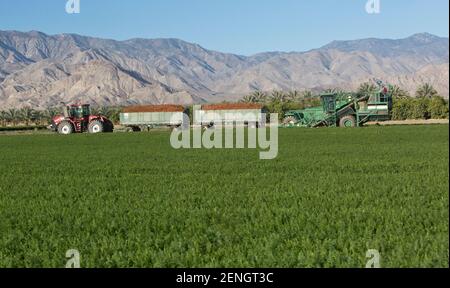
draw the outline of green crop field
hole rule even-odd
[[[258,151],[250,149],[210,150],[175,150],[169,145],[169,132],[67,136],[47,135],[0,136],[0,267],[65,267],[67,249],[80,250],[82,267],[364,267],[367,261],[366,250],[375,248],[381,253],[381,267],[448,267],[449,228],[449,142],[448,125],[438,126],[423,126],[371,127],[356,129],[280,129],[279,154],[275,160],[259,160]]]

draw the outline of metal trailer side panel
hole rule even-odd
[[[194,124],[199,125],[213,123],[221,123],[234,122],[240,124],[249,122],[266,123],[262,113],[262,109],[252,109],[230,110],[202,110],[194,109]]]
[[[183,123],[184,113],[182,112],[135,112],[131,113],[120,113],[120,123],[125,126],[140,125],[180,125]]]

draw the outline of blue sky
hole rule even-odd
[[[66,0],[0,0],[0,30],[15,30],[24,31],[37,30],[50,34],[71,33],[122,40],[136,37],[149,38],[178,38],[199,44],[209,49],[246,55],[268,51],[304,51],[324,45],[333,40],[347,40],[371,37],[386,38],[403,38],[419,32],[427,32],[448,38],[449,8],[449,0],[381,0],[381,14],[367,14],[365,8],[367,0],[127,0],[80,0],[82,13],[69,15],[65,11]]]

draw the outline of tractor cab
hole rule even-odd
[[[73,105],[65,107],[65,108],[67,111],[67,117],[75,118],[76,119],[85,118],[89,118],[90,114],[90,106],[89,104],[85,104],[83,105]]]
[[[347,106],[355,100],[357,99],[357,97],[354,93],[339,92],[335,93],[321,94],[321,99],[323,112],[326,114],[335,114],[337,110],[339,110],[346,106]]]
[[[88,126],[90,119],[90,105],[86,104],[74,104],[76,105],[71,105],[66,107],[68,114],[69,118],[73,121],[75,130],[81,132],[86,130]]]

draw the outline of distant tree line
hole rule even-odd
[[[394,86],[391,92],[393,97],[393,101],[392,120],[419,119],[449,119],[449,102],[439,95],[433,86],[429,84],[424,84],[417,89],[414,97],[398,86]],[[269,113],[278,113],[280,118],[284,118],[284,113],[289,110],[302,109],[321,105],[320,97],[311,91],[291,91],[287,92],[275,90],[269,93],[257,91],[243,97],[241,102],[248,103],[261,103]],[[30,107],[25,107],[20,109],[11,108],[0,112],[0,127],[11,126],[49,125],[54,116],[61,113],[61,108],[49,108],[42,110],[37,110]],[[119,122],[122,107],[96,107],[92,108],[92,114],[105,116],[115,123]],[[377,91],[378,87],[370,83],[362,83],[356,93],[363,95],[369,95]],[[340,89],[329,89],[322,92],[329,93],[340,92]]]
[[[258,103],[263,104],[268,113],[277,113],[280,119],[284,118],[284,112],[291,110],[297,110],[320,105],[320,98],[314,94],[310,91],[303,91],[301,92],[296,90],[287,92],[276,90],[268,93],[256,91],[242,98],[241,102],[246,103]]]
[[[418,119],[449,119],[449,102],[439,95],[432,85],[428,84],[424,84],[417,89],[415,97],[411,97],[407,92],[397,87],[394,87],[393,102],[392,119],[395,120]]]
[[[59,114],[62,114],[62,108],[48,108],[43,110],[39,110],[28,107],[23,107],[25,108],[17,109],[12,108],[0,112],[0,127],[13,126],[13,127],[20,126],[31,126],[29,125],[40,126],[49,125],[53,117]],[[119,122],[121,107],[99,107],[97,108],[91,108],[91,114],[96,115],[102,115],[108,118],[115,123]]]

